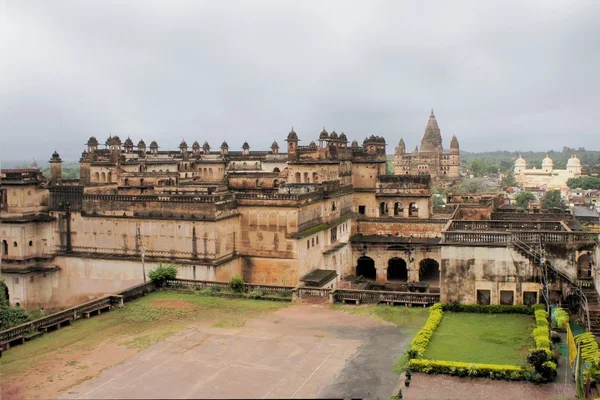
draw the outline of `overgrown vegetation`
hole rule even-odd
[[[6,291],[6,286],[4,279],[0,279],[0,330],[4,330],[21,324],[32,320],[32,316],[24,309],[20,307],[10,307],[9,302],[5,295]]]
[[[235,293],[243,293],[245,290],[245,282],[242,277],[238,276],[233,276],[235,277],[232,277],[229,283],[229,286],[231,290]]]
[[[177,273],[179,266],[174,264],[158,264],[157,268],[149,272],[149,276],[150,280],[154,282],[158,287],[162,287],[166,281],[176,279]]]
[[[553,323],[555,323],[555,327],[559,329],[565,329],[569,322],[569,315],[567,311],[561,308],[556,308],[553,312]]]
[[[528,209],[529,207],[529,202],[534,200],[537,198],[536,197],[532,192],[525,190],[516,195],[515,200],[517,206],[523,209]]]
[[[543,209],[558,208],[564,210],[567,208],[567,204],[560,191],[561,190],[550,190],[543,195],[541,199],[541,205]]]

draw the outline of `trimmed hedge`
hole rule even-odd
[[[543,310],[535,310],[536,327],[533,331],[533,337],[535,341],[537,350],[542,350],[546,351],[549,355],[551,354],[550,345],[550,335],[548,319],[548,313]]]
[[[574,337],[574,339],[577,344],[581,344],[581,353],[583,360],[590,362],[594,362],[597,356],[599,347],[594,335],[590,332],[586,332],[581,334]]]
[[[407,352],[408,359],[418,358],[422,358],[433,333],[441,321],[443,314],[442,307],[444,306],[440,303],[435,303],[430,309],[428,318],[422,329],[416,334],[411,343],[411,347]]]
[[[530,369],[527,369],[519,366],[507,365],[485,364],[478,364],[462,362],[433,360],[419,359],[413,359],[408,362],[408,367],[413,371],[431,374],[443,374],[464,377],[479,377],[504,380],[526,380],[531,373]]]
[[[488,305],[468,304],[448,303],[443,305],[443,311],[448,312],[475,313],[505,314],[522,314],[531,315],[535,312],[533,307],[525,305]]]
[[[553,313],[553,319],[554,319],[556,323],[556,327],[559,329],[564,329],[569,322],[569,314],[564,309],[560,308],[556,308]]]

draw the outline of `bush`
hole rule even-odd
[[[550,335],[548,319],[548,315],[546,311],[542,310],[535,310],[536,327],[533,331],[532,335],[536,344],[536,350],[544,350],[551,358],[550,341]]]
[[[0,331],[6,329],[13,327],[32,320],[31,315],[26,312],[26,310],[20,307],[11,307],[3,303],[0,307]]]
[[[149,276],[150,280],[155,283],[159,287],[163,287],[166,281],[176,279],[178,266],[174,264],[158,264],[157,268],[149,272]]]
[[[260,290],[256,289],[248,293],[248,297],[251,298],[256,299],[261,297],[265,294]]]
[[[553,319],[556,323],[556,327],[560,329],[565,329],[567,324],[569,323],[569,314],[564,309],[560,308],[556,308],[554,311],[553,315]]]
[[[462,362],[419,359],[413,359],[408,362],[408,367],[415,371],[430,374],[443,374],[463,377],[467,376],[472,377],[481,377],[504,380],[525,380],[527,376],[527,370],[519,366],[488,364],[477,364]]]
[[[594,336],[592,333],[587,332],[574,337],[575,342],[581,345],[581,353],[583,360],[590,362],[595,362],[598,355],[598,350],[599,348]]]
[[[488,305],[470,304],[448,303],[443,305],[443,311],[448,312],[477,313],[504,314],[524,314],[529,315],[533,314],[534,310],[531,306],[523,305]]]
[[[232,291],[236,293],[243,293],[245,290],[245,282],[242,278],[238,276],[234,276],[229,282],[229,286]]]
[[[536,383],[553,381],[557,374],[557,366],[551,356],[544,350],[535,350],[527,358],[528,363],[532,366],[534,370],[530,375],[530,380]]]
[[[416,334],[411,343],[411,347],[407,352],[408,359],[417,358],[422,358],[428,344],[434,331],[441,321],[443,314],[442,307],[444,306],[440,303],[435,303],[430,309],[428,318],[423,328]]]

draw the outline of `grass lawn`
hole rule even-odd
[[[109,367],[142,350],[194,324],[205,324],[215,327],[241,327],[251,318],[285,307],[290,303],[242,299],[231,299],[165,291],[159,291],[125,304],[124,308],[111,311],[87,320],[80,320],[58,331],[45,335],[22,346],[16,346],[3,354],[0,364],[0,377],[5,382],[18,382],[28,377],[39,381],[41,377],[45,384],[52,383],[69,387],[66,381],[89,379],[103,369]],[[108,346],[114,352],[122,354],[112,358],[102,356]],[[37,390],[49,389],[41,386]]]
[[[523,365],[528,350],[536,346],[531,334],[535,324],[533,316],[516,314],[486,314],[445,312],[439,326],[435,331],[424,355],[428,359],[494,364]]]

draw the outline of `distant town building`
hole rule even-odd
[[[422,139],[420,150],[417,145],[413,153],[407,153],[404,140],[401,138],[399,143],[395,150],[394,164],[395,166],[395,175],[430,175],[433,180],[444,180],[450,182],[460,179],[460,164],[459,145],[456,135],[452,137],[449,151],[443,151],[441,132],[439,127],[433,110],[432,110]]]
[[[521,187],[526,188],[544,188],[547,190],[553,190],[555,189],[563,191],[567,189],[567,182],[569,178],[581,176],[582,165],[580,161],[575,154],[568,160],[566,169],[555,169],[551,158],[547,155],[542,162],[542,166],[540,169],[534,168],[527,168],[527,161],[521,156],[515,161],[514,168],[514,173],[516,180]]]

